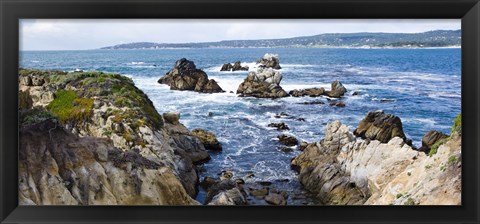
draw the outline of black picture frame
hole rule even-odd
[[[216,0],[139,0],[0,0],[1,37],[0,48],[0,109],[0,223],[212,223],[408,223],[479,223],[479,204],[480,136],[478,131],[480,124],[480,4],[478,0],[299,0],[259,0],[222,1]],[[190,207],[172,206],[18,206],[18,186],[17,182],[18,154],[18,123],[17,116],[19,41],[19,20],[23,18],[198,18],[210,18],[214,19],[237,18],[264,19],[269,18],[300,19],[317,18],[395,18],[436,19],[455,18],[462,19],[462,117],[463,122],[462,151],[462,206],[294,206],[280,207],[266,206],[262,207],[254,206],[194,206]]]

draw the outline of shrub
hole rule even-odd
[[[455,134],[456,133],[461,135],[461,130],[462,126],[461,128],[462,118],[461,113],[459,113],[459,115],[454,119],[454,123],[451,129],[451,135]]]
[[[39,123],[50,119],[56,119],[56,117],[51,113],[42,108],[34,108],[25,113],[21,113],[20,118],[20,123],[23,125],[27,125]]]
[[[61,124],[74,123],[87,120],[91,117],[93,110],[92,111],[93,103],[93,99],[85,98],[79,98],[74,90],[60,90],[55,93],[55,98],[47,107],[50,111],[58,117]]]
[[[428,155],[431,157],[435,154],[437,153],[439,147],[448,141],[451,140],[451,137],[447,137],[449,138],[442,139],[438,141],[433,145],[432,146],[430,150]]]

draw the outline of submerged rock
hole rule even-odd
[[[344,102],[338,101],[332,101],[334,102],[330,102],[329,105],[331,106],[340,107],[344,107],[346,106]]]
[[[176,61],[174,68],[167,72],[165,76],[161,77],[157,83],[169,85],[171,90],[187,90],[204,93],[213,93],[224,92],[214,79],[209,80],[207,75],[203,70],[197,69],[194,63],[184,58]]]
[[[270,68],[258,68],[257,71],[253,71],[249,73],[249,74],[239,86],[236,93],[241,95],[239,96],[250,96],[260,98],[276,98],[285,97],[289,95],[280,85],[282,78],[282,74],[278,71],[276,71]]]
[[[272,123],[268,124],[268,127],[273,127],[277,129],[278,130],[289,130],[288,124],[287,126],[286,124],[282,122],[280,123]]]
[[[206,149],[216,151],[221,151],[222,149],[222,145],[217,139],[213,133],[206,131],[202,129],[195,129],[191,131],[191,133],[192,135],[200,139],[201,143],[202,142]]]
[[[353,133],[357,136],[363,138],[363,139],[378,140],[383,143],[387,143],[391,139],[395,137],[399,137],[406,141],[406,137],[403,131],[402,123],[400,118],[394,115],[390,114],[386,114],[382,111],[372,111],[368,112],[364,119],[360,122],[357,128]]]

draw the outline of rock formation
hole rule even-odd
[[[233,65],[229,63],[223,64],[220,70],[221,71],[248,71],[249,69],[249,67],[247,66],[241,66],[241,62],[240,61],[236,61]]]
[[[363,141],[357,140],[347,127],[336,121],[327,125],[325,138],[319,142],[310,144],[297,156],[292,161],[292,167],[299,172],[299,180],[307,189],[315,193],[325,204],[358,204],[381,205],[414,205],[418,204],[425,205],[461,205],[461,142],[460,131],[453,134],[451,138],[439,147],[437,152],[430,156],[415,150],[411,147],[400,137],[396,136],[383,143],[378,140]]]
[[[360,122],[358,126],[353,133],[355,135],[364,139],[377,140],[383,143],[387,143],[391,139],[395,137],[399,137],[406,141],[406,137],[403,131],[403,127],[400,118],[396,116],[390,114],[386,114],[382,111],[371,111],[373,112],[368,112],[364,119]]]
[[[317,87],[313,88],[301,89],[300,90],[296,89],[289,92],[290,95],[294,97],[299,97],[308,96],[312,97],[327,96],[335,98],[338,98],[343,97],[347,90],[340,81],[336,80],[331,83],[331,90],[326,90],[322,87],[318,88]]]
[[[281,69],[281,67],[279,63],[278,55],[274,54],[271,54],[267,53],[261,58],[257,60],[257,64],[260,64],[259,67],[277,69]]]
[[[25,156],[18,161],[23,166],[20,170],[20,204],[148,204],[197,204],[193,198],[197,195],[198,176],[194,165],[206,161],[210,158],[202,142],[179,122],[180,115],[176,113],[165,113],[163,118],[155,109],[153,104],[143,92],[136,87],[131,79],[120,75],[95,72],[77,72],[69,73],[54,71],[20,70],[19,87],[26,97],[30,94],[33,108],[29,108],[28,100],[24,99],[26,107],[20,114],[20,128],[25,131],[20,133],[21,150]],[[41,86],[33,86],[33,79],[40,80]],[[52,98],[38,97],[44,95],[52,95]]]
[[[298,145],[298,140],[294,137],[289,135],[283,134],[279,135],[276,137],[279,139],[280,143],[281,143],[287,146],[293,146]]]
[[[268,124],[268,127],[272,127],[275,128],[280,131],[285,130],[289,130],[289,129],[288,125],[282,122],[280,123],[272,123]]]
[[[174,68],[167,72],[165,76],[161,77],[157,83],[169,85],[171,90],[187,90],[204,93],[213,93],[224,92],[214,79],[209,80],[207,75],[203,70],[197,69],[194,63],[184,58],[183,58],[175,62]]]
[[[251,96],[259,98],[276,98],[285,97],[289,95],[280,85],[282,78],[282,74],[278,71],[276,71],[270,68],[258,68],[257,71],[253,71],[249,73],[249,74],[239,86],[236,93],[241,95],[239,96]]]
[[[213,133],[206,131],[202,129],[195,129],[191,131],[191,134],[199,139],[202,143],[206,149],[216,151],[221,151],[222,149],[222,145],[217,139]]]
[[[422,145],[419,149],[419,150],[428,154],[432,146],[439,141],[445,139],[449,137],[449,136],[440,132],[432,130],[432,131],[427,132],[423,137],[422,140]]]
[[[328,96],[338,98],[344,95],[347,91],[347,90],[340,81],[337,80],[331,83],[331,89],[330,91],[326,91],[326,93]]]
[[[296,89],[289,92],[290,95],[294,97],[300,97],[304,96],[317,97],[321,96],[325,94],[325,89],[322,87],[318,88],[310,88],[298,90]]]

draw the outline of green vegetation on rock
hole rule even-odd
[[[459,134],[461,135],[461,125],[462,121],[461,114],[460,112],[459,115],[455,118],[453,123],[454,123],[451,129],[451,134],[448,138],[442,139],[438,141],[433,145],[432,146],[428,154],[430,157],[437,153],[439,147],[445,143],[452,139],[453,136]]]
[[[454,119],[454,123],[452,127],[451,132],[452,135],[456,133],[458,134],[462,134],[461,133],[462,126],[461,128],[462,121],[462,117],[460,112],[459,115]]]
[[[85,121],[91,117],[92,113],[93,99],[85,98],[78,97],[76,92],[72,90],[60,90],[55,93],[55,98],[47,107],[50,111],[58,117],[60,123],[65,124],[73,122],[74,123]]]

